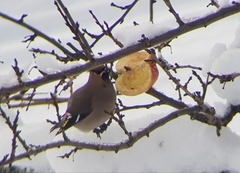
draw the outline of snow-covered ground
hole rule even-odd
[[[225,170],[240,172],[240,140],[239,115],[237,115],[229,125],[221,130],[221,136],[217,137],[215,128],[192,120],[188,116],[184,116],[169,123],[151,133],[149,138],[145,137],[136,143],[132,148],[115,153],[111,152],[83,150],[79,151],[68,159],[62,159],[57,157],[71,151],[70,147],[63,147],[45,152],[32,158],[32,162],[26,159],[14,163],[19,166],[34,168],[36,172],[159,172],[219,172]],[[203,29],[199,29],[181,36],[171,42],[172,52],[167,48],[163,50],[163,56],[171,63],[176,63],[184,65],[191,65],[203,67],[203,77],[209,71],[218,74],[226,74],[234,72],[240,72],[240,14],[219,21]],[[42,70],[49,73],[53,73],[70,67],[57,62],[54,58],[38,55],[34,60],[31,52],[26,49],[27,44],[20,43],[24,37],[32,33],[12,23],[0,18],[0,61],[5,62],[0,64],[0,86],[12,85],[17,82],[10,65],[14,65],[14,58],[17,58],[21,68],[26,70],[24,80],[30,80],[39,77],[37,70],[33,71],[30,76],[27,76],[28,71],[32,66],[36,65]],[[37,1],[26,0],[22,1],[10,0],[0,0],[0,11],[19,19],[23,13],[29,15],[23,20],[56,39],[60,38],[63,45],[72,40],[72,36],[65,25],[52,1],[47,0]],[[139,1],[137,5],[121,25],[112,32],[126,46],[136,41],[143,33],[150,37],[157,33],[165,32],[169,28],[177,27],[175,20],[170,14],[162,1],[157,1],[154,7],[154,25],[149,23],[148,7],[149,1]],[[55,107],[50,106],[32,107],[27,111],[20,109],[20,118],[19,127],[22,131],[21,134],[28,144],[33,144],[37,145],[59,140],[61,136],[55,136],[49,133],[51,125],[46,123],[46,119],[56,119]],[[111,25],[123,12],[110,6],[111,1],[87,0],[89,1],[77,0],[67,1],[63,1],[73,16],[75,20],[79,21],[81,28],[86,28],[91,32],[97,33],[101,31],[87,10],[92,10],[100,21],[106,20]],[[213,88],[209,88],[206,98],[207,103],[216,107],[217,114],[222,115],[228,103],[239,104],[239,78],[232,83],[227,83],[224,90],[217,81],[213,83]],[[167,115],[172,110],[167,107],[155,107],[151,109],[140,109],[125,112],[125,118],[126,126],[129,131],[135,131],[146,126],[153,121]],[[195,1],[187,0],[182,1],[172,0],[174,6],[184,21],[190,21],[217,10],[213,7],[206,7],[210,0]],[[108,143],[119,142],[127,138],[117,124],[113,123],[99,140],[94,133],[82,133],[73,128],[67,131],[69,138],[81,141]],[[0,116],[0,158],[11,151],[11,144],[12,134]],[[179,93],[160,69],[160,76],[154,87],[169,96],[177,98]],[[145,104],[156,100],[145,94],[134,97],[121,96],[123,103],[127,105]],[[101,52],[105,54],[118,49],[110,39],[105,38],[94,48],[94,52]],[[36,39],[29,47],[52,50],[53,46],[41,39]],[[87,74],[81,74],[74,83],[75,89],[85,83]],[[48,85],[37,92],[47,93],[42,96],[49,96],[49,92],[53,92],[54,86]],[[187,81],[190,71],[179,71],[178,76],[183,81]],[[16,114],[16,110],[2,106],[12,120]],[[192,91],[199,89],[199,85],[196,81],[189,86]],[[127,0],[113,1],[121,6],[132,2]],[[60,113],[64,113],[67,104],[60,104]],[[222,0],[221,4],[225,7],[229,4],[227,0]],[[132,26],[133,20],[140,24],[137,28]],[[19,144],[17,154],[24,151]],[[61,96],[67,96],[69,92],[62,92]],[[184,98],[185,102],[192,103],[189,98]]]

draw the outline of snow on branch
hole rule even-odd
[[[26,151],[26,152],[14,156],[14,160],[11,158],[4,157],[0,162],[0,166],[6,165],[18,160],[26,158],[28,158],[33,155],[36,155],[44,151],[55,148],[59,148],[59,146],[70,146],[75,148],[69,154],[65,155],[69,157],[69,155],[78,150],[86,149],[100,151],[112,151],[117,153],[118,152],[124,149],[126,149],[134,146],[135,143],[145,136],[149,136],[152,131],[181,116],[188,114],[194,119],[202,120],[202,122],[206,122],[206,116],[204,119],[202,112],[201,114],[202,109],[198,106],[194,106],[192,107],[186,107],[172,112],[164,117],[154,121],[144,128],[140,130],[136,131],[132,133],[130,138],[120,142],[111,144],[111,143],[106,144],[98,143],[91,143],[81,142],[73,140],[62,140],[44,145],[35,146],[31,145],[31,149]],[[215,117],[212,118],[207,120],[208,121],[212,123],[215,122],[219,127],[219,129],[221,125],[225,125],[232,119],[232,115],[236,113],[236,112],[240,112],[240,106],[232,106],[231,110],[222,120]],[[217,120],[213,121],[213,119],[214,118]],[[61,157],[64,158],[66,157]]]
[[[126,140],[122,141],[118,143],[111,144],[91,143],[81,142],[73,140],[66,140],[54,142],[41,146],[42,145],[36,146],[32,146],[31,150],[28,151],[15,156],[14,161],[15,161],[22,159],[30,157],[28,156],[36,155],[40,153],[49,149],[58,148],[60,147],[58,146],[70,146],[74,147],[78,149],[85,149],[101,151],[112,151],[117,153],[121,150],[126,149],[131,147],[139,140],[145,136],[149,136],[149,133],[162,126],[168,122],[178,117],[187,114],[189,114],[194,112],[199,108],[195,107],[191,107],[175,111],[165,116],[165,117],[155,121],[150,124],[145,128],[141,130],[134,132],[130,138]],[[0,161],[0,166],[6,165],[12,163],[13,161],[12,159],[7,159],[5,158]],[[75,148],[74,151],[76,150]]]
[[[96,59],[92,62],[87,62],[86,64],[78,66],[68,70],[46,76],[39,79],[35,79],[34,81],[25,82],[21,84],[6,88],[2,87],[0,90],[0,98],[2,98],[20,91],[39,86],[67,77],[80,74],[87,70],[91,69],[102,64],[113,62],[125,56],[144,49],[155,46],[162,43],[166,42],[180,36],[181,35],[201,27],[206,27],[212,23],[229,16],[240,12],[240,7],[239,3],[229,7],[223,8],[218,11],[214,13],[185,24],[175,29],[169,31],[163,34],[157,36],[149,40],[150,44],[146,44],[142,42],[140,42],[122,49],[118,51],[102,56],[102,58]],[[0,12],[0,16],[6,19],[14,22],[32,31],[41,37],[53,44],[69,56],[72,56],[72,53],[71,53],[61,46],[58,42],[51,38],[29,25],[23,22],[20,23],[18,20],[8,16]]]
[[[18,83],[12,86],[2,86],[0,89],[0,104],[7,104],[9,108],[20,107],[27,107],[26,110],[31,106],[37,105],[50,104],[54,106],[58,122],[47,119],[47,122],[53,124],[60,122],[61,118],[59,110],[59,103],[66,102],[69,98],[57,97],[61,92],[70,89],[70,95],[72,92],[72,85],[75,77],[85,72],[103,64],[111,63],[111,72],[113,80],[117,78],[117,74],[112,69],[113,63],[123,57],[139,51],[144,50],[150,53],[155,53],[154,47],[160,52],[165,47],[171,47],[170,42],[184,34],[202,27],[206,27],[211,24],[232,15],[240,12],[240,7],[239,3],[234,3],[230,6],[219,9],[219,5],[215,1],[211,1],[210,5],[216,6],[219,10],[214,13],[204,16],[186,23],[182,21],[179,15],[169,0],[164,0],[165,5],[169,8],[169,12],[175,17],[178,27],[173,29],[169,29],[151,38],[142,33],[140,38],[134,43],[130,45],[124,45],[112,32],[114,28],[125,21],[126,17],[135,6],[139,0],[135,0],[128,5],[122,6],[111,3],[111,7],[124,11],[116,21],[111,25],[106,22],[101,23],[96,15],[91,10],[89,11],[96,24],[101,30],[101,34],[90,33],[88,29],[80,29],[80,23],[74,20],[67,8],[60,0],[55,0],[54,3],[69,30],[73,35],[73,39],[79,43],[78,47],[70,42],[67,43],[68,48],[62,45],[60,40],[55,39],[49,36],[25,22],[27,15],[23,14],[20,19],[13,18],[4,13],[0,12],[0,16],[5,19],[19,25],[33,32],[22,41],[28,43],[28,47],[38,36],[51,44],[62,52],[64,56],[58,55],[55,50],[50,51],[39,48],[33,48],[30,50],[35,58],[35,54],[44,54],[53,56],[59,61],[66,64],[72,61],[78,61],[83,60],[84,64],[74,66],[66,70],[60,70],[55,73],[50,74],[43,72],[36,66],[37,70],[41,73],[40,77],[35,79],[26,81],[22,79],[24,71],[20,69],[17,58],[12,68],[17,78]],[[214,79],[219,79],[221,83],[232,81],[240,75],[237,73],[226,75],[220,75],[209,72],[207,78],[203,79],[199,73],[203,68],[192,65],[170,64],[162,55],[151,61],[158,65],[174,87],[178,94],[179,98],[172,98],[156,89],[151,88],[146,92],[148,95],[157,99],[157,101],[140,105],[126,106],[120,98],[116,104],[115,111],[107,112],[111,117],[109,121],[92,131],[100,138],[102,133],[106,131],[113,121],[117,123],[127,138],[117,143],[98,143],[82,142],[70,139],[61,128],[62,140],[41,145],[36,145],[28,144],[20,135],[21,130],[18,130],[18,125],[19,111],[12,122],[1,106],[0,109],[0,115],[5,121],[8,127],[13,132],[11,151],[0,160],[0,167],[8,164],[10,165],[16,161],[34,156],[50,149],[56,149],[63,146],[70,146],[74,148],[60,157],[66,158],[80,150],[85,149],[100,151],[108,151],[117,152],[131,147],[142,138],[150,135],[151,132],[163,126],[167,123],[181,116],[189,116],[191,120],[196,120],[205,124],[216,127],[217,135],[220,136],[221,127],[226,126],[236,114],[240,112],[240,105],[229,105],[228,110],[224,115],[218,115],[214,107],[207,104],[205,100],[208,88]],[[125,125],[123,112],[128,110],[143,109],[141,108],[149,109],[157,106],[161,108],[163,105],[172,108],[172,111],[161,118],[155,120],[141,129],[134,131],[129,131]],[[105,36],[109,37],[120,48],[116,51],[97,57],[93,51],[94,46]],[[52,82],[58,82],[55,86],[53,92],[45,98],[36,98],[39,88]],[[191,70],[191,74],[183,83],[176,75],[179,70]],[[201,91],[196,90],[192,91],[189,87],[194,79],[198,82]],[[150,20],[153,24],[153,5],[156,1],[150,0]],[[16,154],[17,144],[18,140],[25,150],[20,154]],[[193,103],[191,105],[183,101],[184,96],[190,98]],[[93,42],[87,41],[86,36],[92,38]],[[59,92],[60,85],[63,89]],[[18,102],[18,104],[12,104],[12,102]]]

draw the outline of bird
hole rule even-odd
[[[88,80],[85,85],[76,90],[69,98],[67,107],[66,111],[62,117],[60,122],[54,125],[50,130],[50,132],[54,131],[55,129],[59,128],[56,134],[57,135],[73,126],[83,132],[89,132],[93,130],[101,125],[105,122],[111,117],[110,113],[114,112],[115,105],[116,101],[116,93],[113,85],[110,79],[109,74],[109,70],[107,66],[103,65],[90,70]]]

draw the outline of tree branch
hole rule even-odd
[[[131,4],[126,6],[123,8],[120,9],[125,10],[126,8],[126,10],[120,18],[113,24],[109,27],[109,31],[111,31],[119,24],[123,23],[124,20],[127,15],[136,4],[138,1],[139,0],[134,0]],[[95,40],[90,46],[90,47],[94,47],[94,46],[104,35],[104,33],[101,33],[98,37],[97,36]],[[119,8],[121,6],[118,6],[113,3],[111,3],[111,6]]]
[[[57,0],[54,2],[65,21],[67,25],[72,32],[76,37],[82,49],[86,55],[89,60],[92,61],[93,61],[93,53],[87,41],[84,36],[79,29],[79,24],[74,22],[74,21],[69,12],[62,2],[61,0]]]
[[[145,128],[140,130],[133,133],[132,132],[132,137],[118,143],[111,144],[107,144],[83,142],[68,140],[67,141],[63,140],[55,142],[40,146],[36,146],[36,147],[28,151],[23,153],[16,156],[15,155],[14,162],[15,161],[28,157],[32,155],[36,155],[44,151],[55,148],[59,148],[61,146],[70,146],[75,147],[78,149],[87,149],[101,151],[109,151],[118,152],[118,151],[132,147],[136,142],[145,136],[149,136],[149,133],[162,126],[168,122],[173,120],[183,115],[192,113],[198,110],[198,109],[195,105],[194,107],[186,108],[179,110],[175,111],[164,117],[155,121],[150,124]],[[10,163],[14,160],[6,159],[1,161],[0,162],[0,166],[2,166]]]
[[[12,152],[10,160],[12,157],[14,160],[14,155],[12,154],[15,154],[16,140],[17,138],[22,145],[27,152],[29,149],[28,145],[27,145],[25,140],[21,138],[20,133],[22,131],[18,131],[17,129],[18,123],[17,125],[19,113],[18,111],[17,114],[13,123],[9,120],[11,119],[9,118],[1,107],[0,105],[0,114],[6,121],[6,123],[12,131],[14,136],[13,139],[12,148]],[[29,157],[28,157],[29,159],[31,158]]]
[[[60,44],[55,39],[48,36],[42,32],[30,25],[21,20],[14,19],[13,17],[8,16],[8,15],[1,12],[0,11],[0,16],[7,20],[8,20],[25,28],[33,32],[35,35],[40,37],[44,39],[48,42],[50,43],[61,50],[63,53],[70,57],[74,56],[73,55],[73,54]]]
[[[169,8],[169,12],[171,12],[176,19],[177,23],[181,26],[185,24],[184,23],[179,16],[179,15],[174,9],[170,1],[171,0],[163,0],[168,7]]]
[[[54,74],[50,74],[39,79],[33,80],[35,81],[24,82],[21,84],[6,88],[4,87],[0,89],[0,98],[13,94],[22,90],[27,90],[25,89],[33,88],[64,78],[68,76],[78,75],[97,66],[115,61],[125,56],[144,49],[148,48],[175,38],[181,35],[191,31],[198,28],[205,27],[212,23],[224,18],[240,12],[240,4],[235,4],[235,5],[221,9],[215,13],[209,15],[198,19],[194,21],[185,24],[177,28],[155,37],[151,39],[149,39],[150,45],[147,45],[143,43],[137,43],[133,45],[120,50],[110,54],[106,55],[99,59],[97,59],[93,62],[89,62],[84,65],[78,66],[62,72]],[[0,16],[4,17],[8,19],[9,17],[0,12]],[[15,23],[19,22],[14,19]],[[11,17],[10,20],[14,20]],[[46,38],[47,40],[51,38]]]

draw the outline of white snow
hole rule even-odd
[[[227,74],[231,74],[235,73],[240,72],[240,49],[234,48],[236,49],[230,49],[221,54],[221,56],[220,57],[216,59],[211,68],[210,72],[214,74],[218,74],[222,75]],[[239,93],[240,91],[239,84],[240,86],[240,79],[238,76],[235,80],[231,82],[231,81],[226,83],[224,89],[223,88],[223,84],[220,84],[219,80],[215,80],[212,85],[212,86],[215,91],[220,97],[225,98],[232,104],[235,105],[240,104],[240,99],[237,93]]]
[[[236,30],[235,35],[235,37],[233,41],[230,45],[229,48],[240,48],[240,24]],[[240,17],[239,20],[240,22]]]
[[[59,62],[56,58],[49,55],[36,55],[36,58],[34,58],[34,62],[38,69],[47,74],[52,74],[66,70],[67,70],[75,66],[80,65],[78,62],[70,62],[66,64],[62,62]]]
[[[52,141],[53,137],[54,137],[53,134],[49,135],[48,131],[51,126],[45,122],[43,123],[38,123],[26,124],[22,121],[21,116],[21,112],[19,116],[18,126],[18,130],[22,130],[20,134],[23,139],[27,139],[27,144],[32,144],[41,145]],[[37,159],[33,156],[31,161],[30,162],[27,158],[17,162],[16,165],[19,165],[24,168],[28,168],[29,171],[32,167],[36,172],[49,172],[54,171],[51,167],[45,153],[43,153],[38,156],[37,155]],[[0,127],[1,125],[0,132],[1,139],[0,142],[0,154],[1,158],[7,154],[11,152],[12,140],[11,140],[13,135],[12,132],[5,123],[5,121],[1,116],[0,121]],[[7,109],[4,105],[3,109],[8,116],[10,116],[10,120],[12,121],[14,120],[17,113],[15,111]],[[18,145],[16,154],[19,154],[24,152],[25,150],[22,146],[22,145],[18,143],[17,145]],[[43,138],[43,134],[44,132],[44,136]]]
[[[220,138],[216,134],[216,128],[191,120],[189,116],[183,116],[172,121],[152,132],[149,137],[143,137],[132,147],[117,153],[100,151],[80,150],[68,159],[62,159],[56,156],[63,155],[73,149],[69,147],[62,147],[58,149],[52,149],[39,155],[32,157],[32,161],[25,159],[13,163],[23,167],[34,168],[35,172],[149,172],[219,172],[226,170],[233,172],[240,172],[240,141],[239,116],[235,117],[228,127],[222,128]],[[234,36],[233,32],[239,23],[239,14],[217,22],[209,27],[191,32],[174,39],[171,44],[172,54],[168,47],[162,51],[164,58],[171,63],[176,63],[186,65],[203,66],[203,77],[209,71],[215,74],[228,74],[240,71],[240,25],[237,29]],[[19,67],[24,70],[24,80],[32,80],[41,76],[36,70],[32,71],[29,77],[27,74],[30,68],[35,65],[45,73],[51,74],[70,68],[79,63],[64,64],[49,56],[36,54],[36,59],[32,58],[32,53],[25,50],[26,44],[21,43],[24,36],[32,34],[22,28],[18,30],[18,26],[11,24],[0,18],[0,26],[5,31],[0,33],[1,40],[0,59],[4,64],[0,64],[0,87],[13,85],[18,82],[15,73],[11,68],[14,63],[13,59],[17,58],[19,62]],[[113,35],[126,46],[132,45],[140,40],[142,34],[150,38],[176,27],[175,19],[168,11],[163,2],[157,1],[154,7],[154,24],[149,22],[148,9],[149,1],[139,1],[138,6],[125,19],[124,23],[113,30]],[[72,36],[64,25],[64,21],[58,13],[52,1],[44,0],[41,4],[28,0],[13,5],[13,1],[0,0],[0,10],[19,19],[23,13],[29,14],[25,21],[45,32],[56,39],[60,38],[63,44],[72,40]],[[33,106],[27,111],[23,108],[19,108],[20,112],[19,130],[23,130],[20,134],[28,144],[39,145],[62,139],[61,134],[55,137],[53,132],[49,134],[50,124],[46,123],[46,119],[57,120],[54,106]],[[104,20],[111,24],[122,14],[121,10],[106,5],[112,2],[107,0],[102,3],[91,0],[85,2],[74,0],[64,2],[75,19],[79,21],[81,28],[85,28],[94,33],[99,33],[100,31],[87,11],[91,9],[98,16],[100,21]],[[206,97],[206,104],[216,107],[217,116],[223,116],[230,104],[239,104],[239,78],[235,78],[234,82],[228,82],[223,90],[219,81],[215,80]],[[143,128],[155,120],[165,116],[174,110],[167,106],[157,106],[150,109],[139,109],[124,112],[126,126],[128,130],[133,132]],[[82,133],[74,128],[67,130],[68,138],[83,141],[109,144],[126,140],[127,137],[116,123],[113,123],[99,140],[94,133]],[[210,0],[200,1],[185,1],[171,0],[180,16],[184,16],[184,21],[190,21],[215,11],[215,7],[206,7]],[[2,117],[0,117],[0,159],[11,150],[12,134]],[[171,97],[178,98],[178,94],[175,87],[161,69],[159,78],[154,87],[158,90]],[[153,102],[157,100],[145,94],[135,97],[120,97],[125,105],[129,106]],[[108,37],[94,47],[95,52],[107,53],[116,51],[116,47]],[[41,39],[36,39],[29,47],[39,48],[49,50],[53,49],[52,45],[47,44]],[[42,92],[42,96],[36,95],[40,97],[49,96],[49,92],[53,92],[55,83],[39,88],[38,92]],[[191,70],[178,70],[176,76],[180,78],[183,84],[191,74]],[[84,74],[76,79],[73,85],[75,89],[82,85],[88,77]],[[200,89],[198,81],[193,79],[193,82],[189,84],[189,89],[193,92]],[[16,109],[10,110],[2,106],[12,121],[16,114]],[[221,8],[229,6],[229,0],[221,0],[220,4]],[[66,108],[66,103],[59,104],[60,114],[63,114]],[[118,0],[116,4],[128,5],[128,0]],[[182,98],[189,105],[195,103],[188,97]],[[18,142],[17,154],[25,151]],[[60,96],[69,96],[69,91],[63,92]],[[137,22],[139,26],[132,26],[133,21]]]
[[[216,43],[213,47],[210,53],[210,55],[208,59],[208,60],[205,61],[202,72],[203,72],[203,75],[206,76],[208,72],[209,72],[211,68],[213,63],[216,59],[217,58],[225,51],[227,50],[226,45],[221,43]]]
[[[131,148],[117,152],[119,153],[112,152],[80,150],[68,159],[61,159],[56,156],[63,155],[72,149],[69,147],[62,147],[56,150],[49,150],[47,155],[53,168],[56,172],[219,172],[223,170],[229,170],[233,171],[240,170],[240,166],[238,162],[240,151],[240,139],[235,133],[234,135],[228,127],[221,130],[221,137],[217,137],[215,128],[213,127],[207,126],[195,121],[191,121],[190,117],[186,116],[173,121],[150,134],[150,137],[144,137]],[[83,134],[73,128],[68,134],[69,137],[80,141],[95,141],[101,143],[121,142],[120,141],[123,137],[123,133],[119,127],[115,124],[102,136],[102,140],[96,139],[95,135],[87,134]],[[129,122],[128,128],[136,130],[141,127],[145,126],[149,120],[153,121],[164,115],[155,114],[151,114]]]
[[[14,85],[19,84],[19,81],[18,81],[16,73],[12,67],[11,67],[5,71],[3,71],[0,75],[0,80],[1,78],[0,84],[0,88],[3,87],[9,87]],[[22,76],[21,75],[21,80],[24,82],[26,82],[30,80],[28,75],[28,71],[27,69],[29,68],[29,64],[27,64],[23,66],[19,65],[18,66],[20,71],[24,70],[23,71]],[[4,68],[4,64],[0,64],[0,70],[2,66]],[[15,66],[14,64],[13,62],[13,66]]]
[[[221,0],[219,1],[220,9],[223,8],[230,6],[230,1],[228,0]]]
[[[225,44],[218,43],[214,45],[210,54],[209,58],[205,63],[203,72],[206,76],[207,72],[210,72],[216,75],[228,75],[240,72],[240,46],[239,42],[240,34],[240,25],[236,30],[235,37],[228,49],[227,49]],[[225,85],[220,83],[221,82],[217,79],[215,80],[211,86],[212,86],[214,90],[217,94],[220,97],[227,100],[230,104],[235,105],[236,105],[240,104],[240,99],[237,93],[239,93],[240,91],[240,78],[238,77],[231,81],[226,83]]]
[[[139,23],[139,25],[134,26],[130,26],[120,27],[116,29],[113,33],[114,37],[118,40],[126,47],[130,46],[130,45],[138,43],[139,41],[143,39],[142,35],[149,39],[153,38],[158,35],[162,34],[170,30],[170,27],[167,27],[163,24],[154,24],[151,22],[145,22],[143,23]]]

